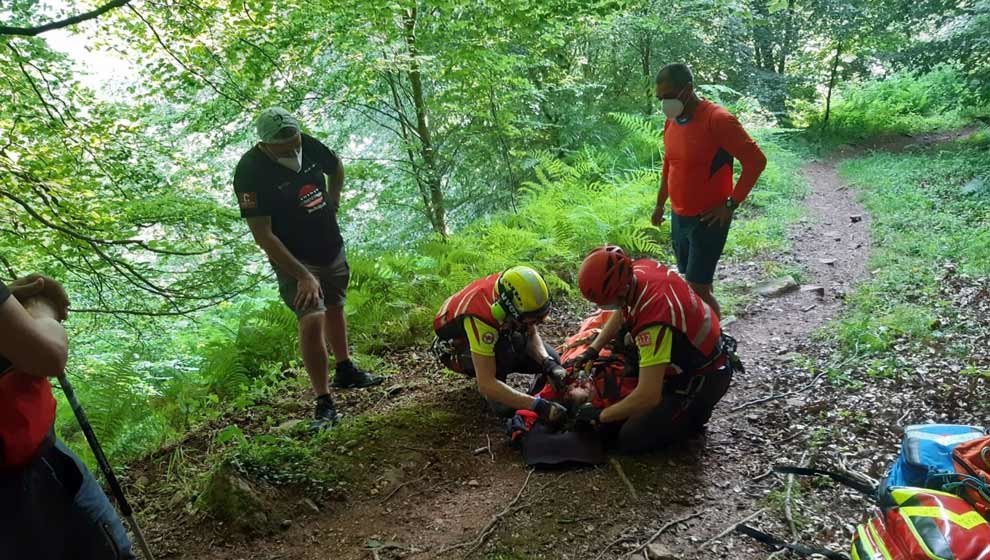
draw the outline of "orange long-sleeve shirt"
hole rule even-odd
[[[685,125],[668,118],[664,128],[664,144],[663,175],[666,180],[671,206],[674,212],[681,216],[695,216],[724,203],[730,196],[738,203],[742,202],[752,189],[766,165],[766,157],[735,117],[725,109],[706,100],[701,100],[690,119]],[[733,190],[733,158],[740,161],[742,169],[738,182]]]

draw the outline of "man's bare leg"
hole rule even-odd
[[[305,367],[309,376],[315,396],[318,397],[329,394],[328,371],[328,356],[326,343],[324,337],[324,313],[310,313],[299,318],[299,335],[300,349]]]
[[[346,320],[343,306],[328,306],[324,314],[325,320],[325,332],[326,342],[333,353],[336,363],[346,362],[350,359],[348,346],[348,340]]]
[[[384,377],[374,375],[362,370],[352,363],[349,353],[346,319],[343,306],[328,306],[323,316],[325,324],[325,333],[326,343],[331,348],[335,358],[336,368],[333,386],[339,388],[363,388],[383,383]]]

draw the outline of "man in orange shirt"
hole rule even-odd
[[[662,176],[652,222],[656,227],[663,223],[667,199],[672,203],[671,237],[678,270],[686,279],[694,291],[721,317],[721,309],[713,293],[714,273],[723,250],[734,211],[747,197],[766,165],[766,157],[734,116],[725,109],[711,102],[699,98],[693,90],[693,77],[689,68],[682,64],[670,64],[661,69],[656,78],[656,95],[667,118],[664,129],[664,154]],[[733,159],[740,161],[743,170],[733,188]]]

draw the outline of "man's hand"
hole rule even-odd
[[[578,356],[573,359],[571,363],[574,371],[578,371],[582,369],[589,363],[596,359],[601,351],[589,345],[587,349]]]
[[[553,358],[549,356],[544,359],[543,367],[545,375],[556,393],[561,393],[566,389],[565,380],[567,373],[566,369],[562,366]]]
[[[59,321],[64,321],[68,316],[69,299],[64,289],[60,283],[50,277],[39,274],[32,274],[12,281],[8,287],[11,293],[20,303],[24,304],[33,298],[44,298],[50,306],[54,313],[53,318]]]
[[[654,226],[659,227],[665,220],[665,216],[666,212],[665,205],[658,204],[654,210],[651,218],[651,222]]]
[[[320,284],[316,277],[311,273],[309,273],[302,278],[298,280],[296,297],[294,301],[295,308],[298,310],[303,310],[315,307],[322,298],[322,292]]]
[[[560,423],[566,418],[567,410],[562,404],[536,397],[532,406],[532,410],[537,413],[540,419],[546,423],[552,425]]]
[[[580,423],[591,424],[593,425],[599,423],[602,409],[596,408],[590,403],[584,403],[576,409],[575,416],[576,420]]]
[[[60,321],[59,312],[55,305],[50,300],[43,296],[36,296],[28,299],[24,305],[25,310],[36,319],[40,319],[45,318]]]
[[[730,222],[734,211],[724,205],[720,205],[703,213],[699,217],[701,222],[709,226],[714,225],[725,226]]]

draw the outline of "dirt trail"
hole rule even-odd
[[[797,290],[774,298],[756,298],[727,329],[740,341],[739,353],[747,366],[718,407],[706,434],[680,446],[653,455],[618,458],[638,494],[634,499],[611,466],[567,472],[538,472],[529,478],[516,452],[506,445],[501,423],[482,413],[481,401],[468,381],[449,382],[431,365],[419,394],[441,409],[468,411],[469,420],[455,433],[432,448],[409,449],[404,462],[383,473],[384,486],[370,494],[321,505],[321,513],[308,512],[286,521],[287,529],[274,536],[246,541],[208,523],[185,530],[185,542],[176,542],[177,535],[159,534],[158,543],[174,552],[170,558],[281,559],[461,558],[470,551],[474,558],[549,558],[578,559],[622,557],[668,522],[698,514],[665,530],[656,541],[680,558],[766,558],[768,551],[753,541],[729,535],[701,549],[697,546],[733,523],[767,506],[769,492],[781,489],[781,480],[761,474],[786,455],[796,461],[811,434],[802,424],[802,418],[832,404],[816,400],[817,388],[741,409],[752,401],[809,385],[813,376],[798,365],[798,354],[812,346],[811,335],[841,310],[844,294],[865,275],[869,243],[869,218],[836,174],[834,162],[816,162],[803,169],[810,186],[806,217],[791,228],[792,249],[771,259],[803,269],[803,284],[822,286],[824,293]],[[733,279],[754,275],[757,263],[725,267],[719,277]],[[549,339],[559,343],[577,315],[567,314],[550,329]],[[778,511],[768,511],[754,520],[757,525],[780,530],[785,527]],[[473,454],[491,438],[492,453]]]

